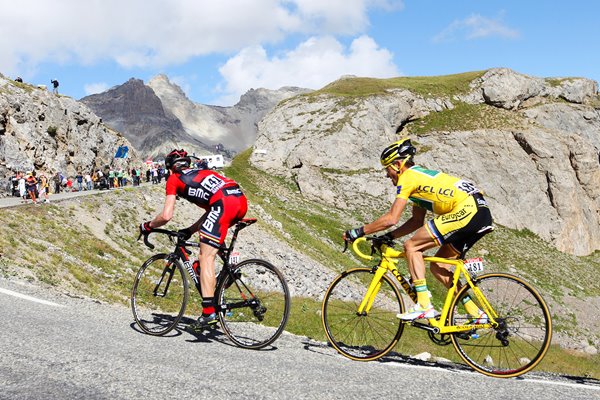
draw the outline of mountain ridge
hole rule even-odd
[[[146,85],[143,81],[134,78],[105,92],[85,97],[80,100],[89,106],[97,114],[124,134],[141,152],[156,156],[161,155],[173,148],[190,147],[196,154],[209,153],[222,152],[228,157],[253,145],[256,135],[256,126],[259,120],[280,101],[301,93],[307,93],[309,89],[285,87],[278,90],[260,89],[251,89],[241,96],[240,100],[236,105],[227,107],[207,105],[193,102],[186,96],[184,91],[164,74],[160,74],[150,79]],[[115,103],[122,101],[127,98],[133,107],[137,105],[138,113],[129,112],[128,107],[114,107]],[[148,117],[144,113],[146,108],[153,108],[154,114]],[[165,136],[169,137],[168,146],[159,142]],[[153,124],[147,124],[147,119],[151,120]],[[145,97],[138,95],[145,92]]]

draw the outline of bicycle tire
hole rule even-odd
[[[531,370],[543,359],[550,345],[552,334],[552,323],[549,309],[540,294],[530,285],[522,279],[512,275],[503,273],[493,273],[480,276],[475,281],[476,286],[480,289],[498,316],[496,320],[499,324],[496,328],[478,329],[474,332],[478,337],[474,338],[474,334],[454,334],[451,339],[456,350],[462,359],[475,370],[488,376],[504,378],[519,376]],[[469,286],[463,286],[451,303],[450,325],[465,325],[469,317],[459,301],[467,294],[477,303],[476,297]]]
[[[339,353],[350,359],[360,361],[371,361],[382,357],[392,350],[402,335],[404,326],[396,315],[404,312],[405,307],[400,291],[387,274],[382,277],[380,289],[368,314],[359,315],[357,311],[366,290],[374,275],[373,268],[356,268],[344,272],[334,279],[327,290],[322,305],[322,321],[325,332],[330,343]]]
[[[131,299],[131,306],[135,321],[143,332],[155,336],[165,335],[177,326],[185,311],[189,295],[188,282],[185,271],[179,260],[173,260],[170,254],[157,254],[146,260],[137,273],[132,290]]]
[[[229,274],[219,283],[217,290],[217,300],[220,324],[224,332],[233,343],[240,347],[250,349],[260,349],[274,342],[282,333],[286,325],[290,313],[291,301],[288,286],[281,272],[274,266],[266,261],[258,259],[249,259],[241,262],[233,268],[234,282]]]

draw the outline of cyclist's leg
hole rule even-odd
[[[423,251],[437,246],[438,245],[424,226],[417,230],[413,236],[404,243],[405,251],[410,274],[411,274],[417,295],[417,305],[413,308],[402,314],[398,314],[398,318],[405,320],[411,320],[421,318],[432,318],[435,314],[430,298],[431,296],[425,278],[425,264],[423,258]]]
[[[446,288],[450,288],[452,284],[453,273],[450,269],[451,265],[447,264],[440,263],[434,262],[430,262],[430,270],[436,279],[442,283]],[[436,257],[451,259],[456,259],[460,254],[452,245],[448,244],[443,244],[435,254]]]
[[[415,230],[415,234],[409,239],[404,242],[404,248],[407,259],[409,271],[413,279],[414,280],[425,279],[425,264],[423,258],[423,252],[428,249],[439,246],[429,233],[425,226]]]
[[[200,236],[200,252],[199,259],[201,270],[200,276],[203,300],[203,316],[215,315],[216,320],[214,295],[216,283],[215,266],[215,260],[219,247],[224,243],[229,227],[233,224],[235,220],[241,219],[245,215],[247,208],[246,198],[239,189],[235,190],[230,190],[226,192],[221,191],[219,197],[213,203],[210,209],[202,218],[199,232]]]
[[[200,246],[199,261],[201,270],[200,275],[202,294],[202,298],[214,297],[216,281],[215,269],[214,265],[216,256],[218,252],[218,248],[201,241]]]
[[[219,248],[227,233],[227,227],[223,227],[221,221],[225,209],[222,204],[221,200],[217,200],[203,216],[200,221],[200,227],[199,231],[200,239],[200,251],[199,255],[200,273],[200,284],[202,293],[202,316],[197,320],[200,327],[217,322],[214,295],[216,283],[215,266],[215,259]]]

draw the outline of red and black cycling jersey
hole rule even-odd
[[[219,174],[212,170],[206,170],[188,169],[172,174],[168,179],[166,183],[166,195],[177,195],[205,209],[224,195],[234,195],[241,194],[241,190],[236,182]]]

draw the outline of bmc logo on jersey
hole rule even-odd
[[[189,187],[188,190],[188,195],[191,196],[199,198],[204,200],[208,200],[210,196],[209,197],[209,193],[205,191],[201,188],[197,188]]]
[[[207,231],[211,233],[214,227],[214,226],[217,221],[217,219],[221,213],[221,207],[219,207],[212,210],[211,210],[206,219],[202,225],[202,227]]]

